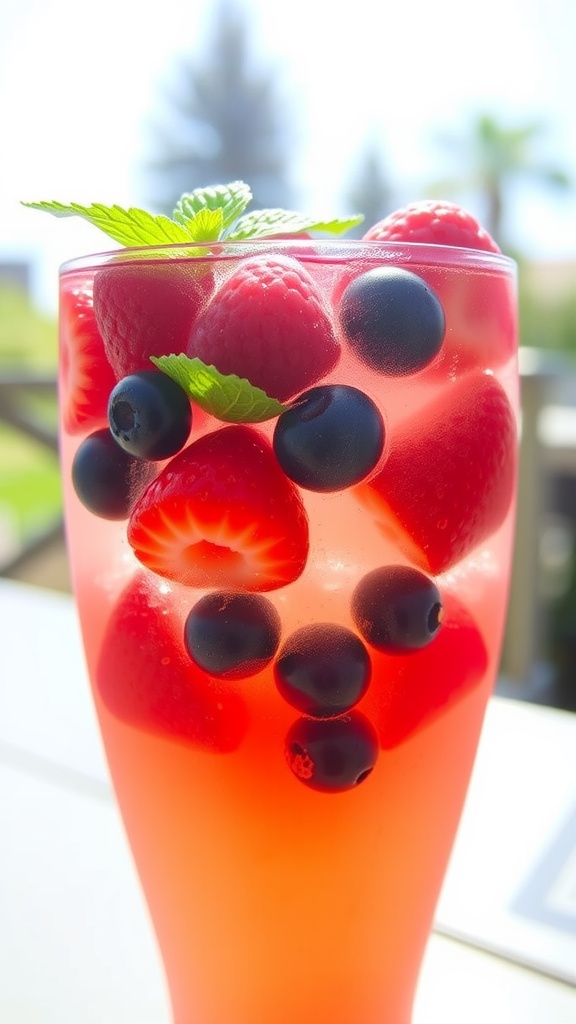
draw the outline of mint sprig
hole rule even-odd
[[[240,241],[279,234],[292,235],[304,232],[314,232],[332,235],[341,235],[362,222],[364,218],[360,215],[348,218],[336,218],[328,221],[276,208],[244,212],[252,199],[251,189],[241,180],[229,184],[200,188],[182,195],[170,217],[153,214],[136,207],[124,208],[118,205],[108,206],[98,203],[86,206],[76,203],[64,204],[57,201],[23,202],[25,207],[50,213],[58,217],[79,216],[103,231],[116,242],[125,247],[217,242],[225,240]]]
[[[226,236],[228,241],[235,241],[268,236],[278,234],[298,234],[304,232],[320,232],[337,235],[343,234],[363,221],[363,216],[357,216],[346,219],[337,219],[327,222],[303,215],[299,213],[278,208],[251,212],[240,218]]]
[[[190,358],[183,354],[172,354],[151,358],[152,363],[182,387],[191,398],[207,412],[222,421],[233,423],[258,423],[280,415],[286,407],[274,398],[270,398],[263,390],[251,384],[247,379],[232,375],[221,374],[213,365],[208,365],[196,357]]]
[[[221,232],[227,231],[241,215],[252,200],[252,193],[248,185],[241,181],[236,181],[226,185],[218,185],[196,190],[190,193],[183,193],[172,214],[174,220],[185,226],[190,224],[198,214],[204,210],[209,211],[220,211],[222,215]]]
[[[125,209],[116,205],[110,207],[99,204],[85,206],[75,203],[65,205],[56,201],[22,204],[27,207],[48,212],[58,217],[79,216],[100,229],[115,241],[124,246],[161,245],[176,243],[187,243],[191,240],[189,232],[181,225],[162,215],[153,215],[143,210],[136,208]]]

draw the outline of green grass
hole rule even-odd
[[[59,471],[53,467],[38,465],[27,470],[2,473],[0,480],[2,497],[0,504],[8,507],[21,537],[33,535],[44,525],[57,518],[61,507],[61,491]]]
[[[0,510],[14,527],[18,537],[22,539],[35,535],[58,516],[62,504],[59,465],[55,455],[21,434],[6,428],[0,428]]]
[[[61,507],[60,472],[56,455],[23,434],[4,425],[0,423],[0,515],[20,539],[32,537],[50,524],[58,515]],[[55,371],[57,359],[57,330],[55,318],[45,316],[34,309],[25,293],[14,286],[0,286],[0,371]],[[56,421],[56,402],[54,397],[35,397],[27,400],[27,408],[37,421],[53,428]]]

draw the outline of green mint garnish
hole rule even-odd
[[[281,209],[266,209],[264,210],[251,212],[240,218],[226,237],[230,241],[235,241],[268,236],[278,234],[295,234],[314,231],[337,235],[342,234],[361,223],[364,217],[358,216],[345,219],[335,219],[328,222],[319,220],[294,212]]]
[[[155,215],[135,207],[126,209],[117,205],[93,204],[89,206],[73,203],[67,205],[56,201],[22,203],[27,207],[47,212],[59,217],[79,216],[103,231],[122,246],[153,246],[193,242],[204,243],[223,241],[238,241],[278,234],[287,235],[312,232],[334,235],[340,235],[361,223],[364,219],[361,215],[343,219],[338,218],[327,221],[280,209],[267,209],[244,213],[252,198],[251,190],[243,181],[236,181],[229,184],[197,189],[182,195],[170,217]]]
[[[222,375],[214,366],[206,364],[198,358],[190,358],[183,354],[172,354],[158,357],[150,357],[153,364],[179,384],[196,403],[219,420],[232,423],[255,423],[264,421],[280,415],[286,407],[247,380],[234,375]]]
[[[196,190],[190,193],[186,193],[181,197],[174,210],[172,216],[174,220],[183,225],[189,224],[203,210],[221,212],[221,229],[222,233],[228,230],[242,214],[252,199],[252,193],[248,185],[241,181],[236,181],[226,185],[220,185]]]
[[[103,231],[115,241],[124,246],[163,245],[174,243],[188,243],[191,239],[185,228],[174,221],[164,216],[151,214],[136,208],[125,209],[119,206],[108,207],[100,204],[94,204],[88,207],[73,203],[67,206],[55,201],[50,202],[24,203],[27,207],[48,212],[58,217],[79,216]]]

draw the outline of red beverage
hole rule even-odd
[[[496,674],[505,615],[514,509],[517,393],[514,271],[499,254],[431,245],[301,241],[225,245],[149,253],[144,250],[73,261],[61,277],[62,458],[71,564],[94,696],[114,784],[162,952],[176,1024],[409,1024],[418,972],[468,783],[486,705]],[[169,381],[148,358],[178,352],[250,381],[283,407],[262,421],[229,422],[191,402],[191,429],[184,410],[167,426],[171,439],[144,456],[142,445],[158,439],[156,426],[139,427],[150,411],[147,393],[129,392],[122,380],[142,370]],[[112,439],[106,414],[110,392],[119,386],[111,407]]]

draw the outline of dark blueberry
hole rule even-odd
[[[413,373],[425,367],[440,351],[445,332],[445,319],[442,306],[437,296],[422,279],[413,273],[399,268],[384,267],[371,270],[359,276],[350,283],[342,295],[339,313],[342,328],[351,346],[362,360],[375,371],[394,376]]]
[[[112,390],[108,405],[108,418],[111,432],[120,447],[136,458],[154,461],[166,459],[180,451],[188,439],[191,430],[192,416],[190,401],[183,388],[164,373],[154,370],[146,370],[124,377]]]
[[[385,433],[382,417],[374,402],[359,389],[346,385],[322,385],[314,388],[302,394],[291,407],[278,418],[273,437],[274,451],[285,474],[300,486],[313,491],[328,492],[344,489],[361,481],[376,465],[383,451]]]
[[[352,614],[359,631],[370,644],[380,650],[404,651],[422,648],[432,641],[440,629],[443,609],[440,593],[434,582],[423,573],[411,567],[400,565],[392,565],[373,570],[360,581],[352,595]]]
[[[155,474],[154,468],[134,458],[120,448],[108,430],[102,429],[90,435],[80,445],[72,463],[72,480],[75,492],[84,506],[99,517],[112,520],[127,519],[133,507]]]
[[[275,679],[279,691],[286,701],[305,714],[320,718],[330,718],[346,713],[362,698],[369,684],[371,672],[371,661],[365,646],[355,633],[345,627],[328,623],[317,623],[300,628],[291,635],[283,646],[274,667]]]
[[[365,780],[372,771],[378,757],[378,738],[375,730],[367,718],[355,710],[349,715],[327,721],[321,721],[308,718],[299,718],[292,726],[285,740],[285,752],[289,767],[297,778],[308,787],[324,792],[339,792],[353,788]]]
[[[219,677],[240,678],[251,676],[263,669],[275,655],[279,644],[281,625],[278,613],[270,601],[259,595],[242,594],[231,592],[215,592],[202,597],[193,608],[186,619],[184,639],[186,648],[193,661],[209,674]]]

